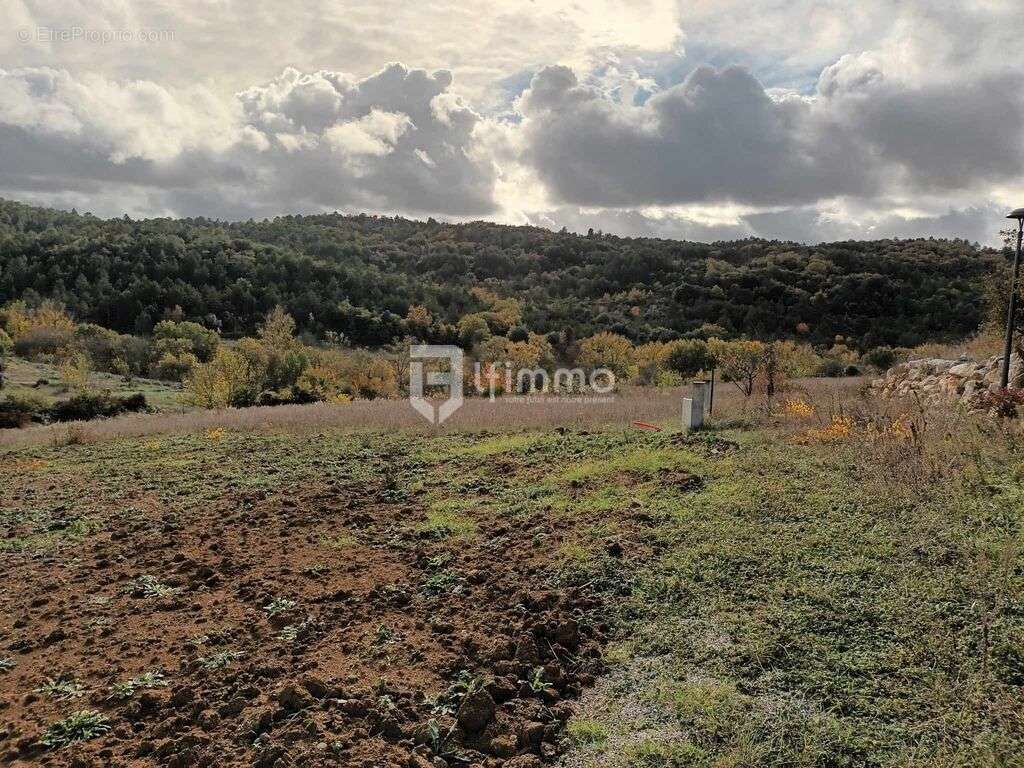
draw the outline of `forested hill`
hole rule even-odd
[[[169,311],[231,334],[252,333],[260,318],[280,303],[297,319],[300,329],[319,336],[329,331],[344,332],[355,345],[378,346],[407,333],[406,313],[411,305],[424,305],[434,318],[434,334],[444,338],[461,316],[484,308],[470,289],[479,286],[522,302],[523,324],[534,332],[562,332],[577,339],[607,329],[641,342],[703,333],[780,337],[802,334],[811,343],[828,344],[839,334],[858,347],[903,346],[967,335],[977,328],[983,313],[982,280],[1005,259],[1001,253],[958,240],[890,240],[804,245],[752,239],[708,244],[668,240],[623,238],[600,234],[584,236],[482,222],[451,224],[362,215],[282,216],[271,221],[231,223],[202,219],[111,220],[0,201],[0,305],[12,299],[58,298],[77,318],[122,331],[148,332]]]

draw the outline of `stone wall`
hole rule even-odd
[[[980,393],[987,391],[999,391],[1002,356],[996,356],[983,361],[931,359],[912,360],[889,369],[884,377],[874,380],[871,386],[880,396],[894,398],[915,396],[923,402],[933,404],[959,402],[972,406]],[[1014,353],[1010,361],[1010,387],[1019,387],[1023,385],[1024,371],[1019,354]]]

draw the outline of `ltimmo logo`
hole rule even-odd
[[[480,362],[474,363],[474,382],[478,395],[487,395],[492,403],[500,391],[515,400],[526,394],[548,396],[552,399],[579,402],[579,396],[588,392],[601,396],[609,395],[615,390],[616,382],[614,373],[606,368],[596,368],[588,376],[582,368],[559,368],[551,372],[539,367],[517,369],[508,361],[488,363],[484,374]],[[415,345],[410,348],[410,362],[409,399],[414,409],[433,424],[442,424],[464,404],[464,353],[461,348],[451,345]],[[442,402],[427,395],[441,388],[448,394]]]

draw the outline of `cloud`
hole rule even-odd
[[[197,214],[242,217],[334,208],[460,219],[479,217],[701,238],[754,234],[808,238],[918,232],[983,233],[995,207],[1017,207],[1024,198],[1023,67],[1012,58],[1018,4],[1009,0],[864,0],[854,5],[840,0],[620,0],[411,4],[394,0],[282,6],[279,0],[253,0],[244,4],[150,0],[11,0],[0,48],[0,194],[111,213]],[[112,43],[46,41],[33,33],[41,27],[95,31],[167,31],[155,43],[135,34]],[[384,62],[415,62],[422,70]]]
[[[449,89],[453,78],[447,70],[430,73],[393,64],[364,79],[328,71],[305,73],[289,68],[274,79],[224,100],[200,86],[177,90],[146,81],[115,82],[93,75],[76,77],[66,71],[47,68],[0,70],[0,154],[12,160],[0,168],[0,189],[63,192],[89,188],[119,199],[112,186],[151,187],[166,205],[181,212],[215,215],[228,208],[258,214],[343,207],[477,216],[493,211],[494,166],[473,149],[479,116]],[[197,199],[211,206],[205,212],[192,207]]]
[[[896,186],[910,193],[923,190],[961,191],[992,180],[1010,178],[1024,169],[1022,78],[1018,72],[993,75],[970,83],[912,86],[892,81],[869,58],[845,57],[822,73],[815,98],[770,94],[746,69],[698,67],[681,84],[657,93],[641,105],[621,103],[594,86],[581,84],[570,69],[558,66],[541,69],[519,101],[526,136],[524,158],[563,202],[589,206],[665,205],[713,201],[771,205],[809,203],[841,196],[871,196]]]

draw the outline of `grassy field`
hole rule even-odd
[[[59,371],[53,365],[16,358],[9,358],[5,371],[5,389],[0,394],[31,392],[40,396],[50,403],[66,398],[71,394],[62,383]],[[120,376],[94,371],[89,373],[89,388],[98,391],[108,391],[120,396],[143,393],[151,407],[161,411],[180,411],[184,409],[179,399],[180,387],[176,383],[136,377],[129,387]]]
[[[0,449],[0,548],[8,577],[0,602],[0,758],[11,765],[80,759],[99,765],[324,765],[367,766],[504,765],[516,768],[559,762],[568,767],[1019,765],[1024,749],[1024,556],[1024,455],[1018,431],[954,414],[927,414],[869,403],[847,390],[822,389],[761,409],[724,408],[723,420],[694,436],[602,425],[443,432],[318,430],[309,418],[258,430],[195,423],[131,436],[100,430],[82,445],[39,440]],[[61,733],[92,737],[63,748]],[[98,721],[66,720],[82,710]]]

